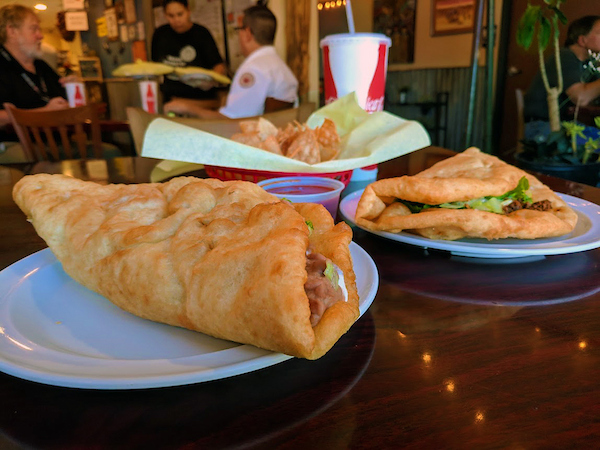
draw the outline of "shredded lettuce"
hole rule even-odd
[[[522,177],[519,182],[516,188],[508,192],[503,195],[498,197],[500,200],[511,199],[515,200],[519,200],[525,203],[531,203],[532,199],[527,192],[529,188],[529,183],[527,177]]]
[[[329,279],[333,286],[335,288],[339,287],[339,277],[338,273],[333,264],[330,260],[326,260],[326,268],[324,272],[325,277]]]
[[[309,235],[311,235],[314,230],[314,226],[311,220],[305,220],[305,222],[308,227],[309,231]]]
[[[475,209],[499,214],[503,214],[503,206],[510,204],[514,199],[526,203],[531,203],[532,199],[528,193],[529,183],[527,177],[522,177],[519,181],[517,186],[513,190],[509,191],[502,195],[498,196],[490,196],[482,197],[466,201],[460,201],[445,203],[437,205],[430,205],[413,202],[401,201],[404,205],[408,207],[411,213],[418,213],[425,209],[432,208],[461,209]]]

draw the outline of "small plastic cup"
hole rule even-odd
[[[145,111],[152,114],[156,114],[158,111],[158,83],[155,81],[140,81],[139,84],[142,107]]]
[[[335,219],[336,215],[341,193],[345,187],[344,183],[336,179],[321,177],[289,177],[275,178],[264,180],[258,183],[263,189],[279,198],[288,200],[294,203],[315,203],[322,204],[330,213]]]
[[[82,106],[86,105],[86,93],[85,86],[83,82],[69,82],[65,84],[65,88],[67,95],[68,102],[70,107],[75,107]]]

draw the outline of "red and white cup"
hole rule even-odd
[[[142,107],[146,112],[154,114],[158,113],[158,83],[155,81],[140,81],[139,84],[141,101]]]
[[[388,59],[388,50],[391,45],[391,39],[383,34],[367,33],[351,33],[349,34],[336,34],[327,36],[320,42],[323,58],[323,68],[325,103],[330,103],[336,99],[352,92],[356,92],[359,105],[368,112],[379,111],[383,110]]]
[[[83,106],[87,104],[86,97],[86,93],[85,86],[83,82],[69,82],[65,84],[65,88],[67,95],[68,102],[70,107],[74,107]]]

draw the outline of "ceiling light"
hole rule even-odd
[[[40,3],[39,3],[35,5],[34,8],[39,11],[45,11],[47,9],[47,5]]]

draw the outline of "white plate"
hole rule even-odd
[[[449,251],[452,255],[482,258],[513,258],[573,253],[592,249],[600,247],[600,206],[582,199],[564,194],[556,193],[578,214],[578,222],[575,228],[571,233],[560,237],[530,240],[512,239],[502,239],[491,241],[483,239],[462,239],[454,241],[435,240],[404,232],[396,233],[366,230],[371,233],[393,240],[422,247]],[[345,218],[351,223],[356,225],[355,218],[356,209],[363,190],[359,190],[348,195],[340,202],[340,210]]]
[[[48,248],[20,260],[0,272],[0,284],[5,292],[0,297],[0,371],[28,380],[59,386],[100,389],[137,389],[181,385],[208,381],[245,373],[273,365],[291,358],[290,356],[215,338],[199,333],[142,319],[125,312],[97,294],[87,289],[70,278]],[[361,317],[368,308],[376,295],[378,285],[377,268],[368,254],[355,243],[351,243],[350,248],[357,280]]]

